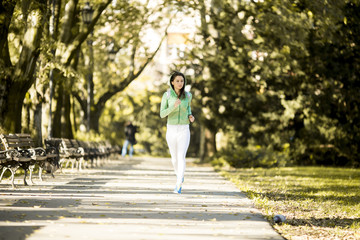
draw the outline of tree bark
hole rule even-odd
[[[216,151],[216,134],[217,130],[216,129],[211,123],[212,123],[211,119],[206,119],[200,120],[201,122],[202,120],[201,127],[202,125],[201,130],[199,154],[200,160],[201,162],[205,162],[215,155]],[[208,46],[210,41],[209,36],[210,38],[209,28],[208,24],[206,20],[207,11],[206,6],[204,0],[199,0],[200,10],[199,9],[201,24],[201,32],[205,47],[207,47]],[[202,102],[203,106],[206,104]]]
[[[21,121],[23,102],[27,89],[24,92],[24,88],[20,87],[21,83],[16,84],[19,88],[14,87],[15,84],[11,85],[8,89],[6,93],[6,97],[2,99],[3,103],[6,107],[2,109],[3,110],[3,118],[2,127],[9,133],[16,133],[21,132]],[[9,82],[13,81],[12,78]]]
[[[5,17],[5,21],[0,23],[0,30],[4,35],[1,34],[0,44],[4,47],[1,51],[1,58],[0,67],[1,75],[0,82],[5,91],[0,96],[0,125],[8,132],[21,132],[21,124],[22,108],[25,95],[35,81],[34,73],[39,53],[39,48],[43,30],[44,21],[46,14],[47,0],[36,0],[32,2],[28,16],[28,24],[23,37],[23,44],[19,59],[15,66],[12,69],[9,53],[7,40],[3,39],[8,36],[8,31],[13,11],[15,5],[11,5],[17,1],[7,1],[1,4],[0,15]],[[3,13],[4,9],[10,10],[10,13]]]
[[[214,156],[217,150],[216,149],[216,131],[213,130],[209,128],[205,128],[205,138],[207,153],[207,157],[211,158],[212,157]]]
[[[211,157],[213,157],[217,151],[216,146],[216,131],[214,131],[202,124],[201,126],[200,137],[200,141],[199,154],[200,162],[204,163],[209,161]]]
[[[40,97],[37,99],[40,100],[36,105],[33,121],[34,121],[33,126],[36,132],[36,136],[33,138],[36,139],[36,146],[42,146],[42,103],[43,105],[42,98]]]
[[[146,67],[153,59],[157,53],[159,51],[163,41],[167,35],[167,30],[171,23],[171,20],[166,28],[165,33],[158,46],[156,50],[148,57],[146,62],[136,70],[135,67],[135,63],[134,59],[135,57],[135,53],[137,46],[133,46],[132,61],[131,67],[132,71],[117,85],[112,87],[100,97],[96,105],[93,100],[91,102],[91,110],[90,129],[94,130],[95,132],[99,132],[99,121],[102,114],[104,110],[106,102],[118,93],[122,91],[133,81],[140,76]],[[79,102],[82,107],[83,111],[86,112],[86,108],[83,108],[86,106],[85,101],[87,100],[81,100],[81,97],[76,93],[76,98]],[[93,94],[94,88],[93,81],[92,83],[91,90],[92,98],[93,98]]]
[[[56,56],[62,63],[66,67],[71,67],[76,70],[78,62],[78,55],[81,45],[91,33],[96,23],[105,9],[111,2],[111,0],[101,3],[95,11],[93,20],[84,32],[80,32],[78,28],[79,24],[77,14],[79,13],[77,10],[79,0],[71,0],[66,4],[62,30],[59,35],[59,39],[62,47],[57,49]],[[73,136],[72,124],[70,116],[71,110],[70,98],[71,90],[71,83],[70,86],[65,89],[59,85],[59,90],[58,99],[56,107],[56,111],[53,126],[57,127],[62,126],[63,132],[54,129],[54,136],[59,137],[63,136],[71,139]],[[64,84],[64,81],[72,81],[59,76],[58,84]],[[61,120],[63,117],[64,125],[62,125]],[[75,32],[77,32],[75,35],[74,28],[77,28]],[[85,116],[87,112],[85,109]],[[92,116],[93,113],[89,114]]]
[[[53,122],[53,127],[54,125],[52,136],[55,137],[60,138],[61,136],[61,126],[62,126],[61,122],[62,114],[63,98],[64,92],[63,88],[63,84],[59,84],[58,87],[56,97],[55,95],[56,101],[56,105]]]
[[[207,162],[206,161],[206,150],[205,133],[205,127],[202,123],[200,126],[200,139],[199,154],[199,158],[201,163]]]
[[[14,126],[8,125],[12,123],[6,118],[10,104],[9,106],[10,101],[13,103],[17,101],[10,99],[9,93],[12,83],[11,77],[13,73],[13,67],[11,63],[9,51],[8,46],[8,32],[16,2],[15,0],[11,1],[1,2],[0,7],[0,19],[2,19],[0,22],[0,126],[6,130],[15,129],[15,124]],[[12,116],[13,118],[17,116]],[[5,125],[5,121],[7,122]]]
[[[74,138],[70,116],[71,110],[71,106],[70,95],[69,93],[65,93],[64,96],[64,126],[62,135],[63,137],[71,139]]]

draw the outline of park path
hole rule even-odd
[[[166,240],[179,239],[193,240],[232,239],[282,239],[262,216],[260,212],[253,207],[252,202],[231,183],[214,172],[211,167],[201,167],[188,164],[183,185],[183,191],[182,195],[171,193],[174,187],[175,179],[169,159],[161,158],[144,158],[110,160],[102,167],[86,169],[81,172],[65,169],[63,173],[57,173],[55,179],[48,177],[42,183],[35,178],[36,185],[26,187],[21,185],[18,177],[16,190],[12,190],[7,179],[0,184],[0,239],[29,239],[33,240],[80,239],[122,239],[147,240],[162,239]]]

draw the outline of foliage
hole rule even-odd
[[[234,144],[233,145],[220,150],[215,156],[213,161],[218,161],[222,162],[220,165],[226,165],[224,162],[228,163],[231,167],[278,167],[288,165],[290,164],[288,146],[285,146],[282,152],[273,150],[271,145],[267,147],[263,147],[259,145],[255,146],[250,145],[246,147],[239,146]]]
[[[360,236],[360,194],[359,190],[360,178],[360,170],[345,168],[315,167],[288,167],[284,168],[241,168],[230,171],[218,168],[222,174],[233,181],[237,186],[241,190],[254,200],[256,205],[268,219],[275,229],[279,232],[287,239],[358,239]],[[273,218],[275,214],[281,214],[285,216],[286,220],[285,224],[279,225],[274,223]]]
[[[95,10],[93,22],[87,26],[81,22],[80,11],[85,1],[75,0],[57,3],[55,14],[55,32],[53,37],[48,30],[50,22],[48,17],[35,18],[35,11],[52,12],[46,1],[39,0],[37,5],[34,1],[7,1],[0,4],[6,11],[1,13],[5,20],[0,22],[2,27],[0,61],[2,75],[0,89],[0,121],[4,129],[15,131],[21,127],[21,110],[31,85],[33,90],[31,103],[33,107],[40,103],[48,103],[48,70],[55,68],[55,129],[78,135],[82,125],[86,124],[88,94],[90,102],[91,127],[96,133],[93,138],[104,137],[118,143],[123,139],[121,129],[128,116],[136,116],[141,124],[144,147],[150,152],[156,151],[163,152],[164,129],[158,127],[157,100],[153,95],[161,94],[164,89],[157,91],[149,90],[136,96],[120,95],[134,79],[138,78],[152,58],[157,46],[149,45],[145,37],[151,35],[150,29],[165,32],[164,27],[175,10],[192,15],[200,20],[201,25],[192,43],[194,47],[175,68],[184,70],[193,69],[195,73],[189,77],[193,95],[193,108],[197,121],[192,132],[191,154],[195,153],[199,145],[203,152],[216,151],[216,147],[205,149],[202,136],[215,143],[216,133],[223,132],[227,140],[219,154],[234,166],[281,166],[285,164],[359,166],[360,120],[359,102],[360,38],[360,4],[358,0],[311,1],[307,0],[286,1],[231,1],[219,0],[207,2],[202,0],[186,1],[159,1],[156,6],[147,1],[103,1],[97,0],[92,2]],[[89,77],[91,62],[86,56],[91,55],[85,40],[92,40],[94,53],[94,78]],[[129,105],[132,112],[123,112],[110,103]],[[116,51],[115,61],[109,61],[108,56],[111,45]],[[36,29],[31,27],[32,20],[37,19]],[[124,102],[110,100],[119,96]],[[100,117],[111,127],[101,124]],[[34,38],[24,37],[33,32]],[[21,95],[12,98],[20,90]],[[57,52],[53,58],[53,48]],[[30,4],[27,11],[26,3]]]
[[[128,86],[126,93],[120,93],[113,99],[109,101],[103,114],[100,121],[100,130],[106,139],[111,139],[113,144],[122,145],[125,138],[124,131],[125,123],[130,120],[134,125],[138,126],[138,133],[136,133],[136,138],[138,143],[135,147],[135,153],[141,153],[152,154],[160,156],[168,156],[168,151],[165,138],[166,124],[166,120],[159,117],[159,113],[161,97],[163,92],[166,91],[165,88],[161,88],[154,90],[150,90],[145,86],[147,81],[149,80],[149,76],[145,74]]]
[[[203,122],[216,131],[221,130],[232,137],[222,154],[227,155],[227,160],[236,166],[244,163],[248,159],[251,164],[260,164],[258,155],[264,150],[265,162],[270,166],[280,159],[272,161],[270,155],[281,157],[284,147],[288,145],[287,163],[305,165],[313,164],[326,165],[359,166],[359,129],[355,123],[359,120],[358,75],[359,77],[360,5],[358,1],[271,1],[221,1],[212,1],[211,7],[191,6],[201,13],[205,11],[202,27],[199,31],[203,36],[203,41],[195,42],[196,46],[190,54],[191,58],[202,66],[201,74],[193,88],[200,92],[202,108],[206,110]],[[237,159],[229,160],[234,151]]]

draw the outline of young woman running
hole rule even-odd
[[[182,185],[184,179],[184,175],[186,163],[185,160],[186,154],[190,141],[190,131],[189,126],[190,122],[194,122],[195,118],[192,114],[190,105],[192,97],[191,93],[185,91],[186,79],[184,75],[180,72],[174,72],[170,78],[170,84],[171,88],[163,94],[160,110],[160,117],[162,118],[167,117],[167,127],[166,138],[171,156],[172,162],[177,179],[174,193],[181,193]]]

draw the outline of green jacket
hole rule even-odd
[[[167,124],[172,125],[186,125],[190,123],[190,122],[188,118],[191,114],[192,115],[190,103],[191,103],[192,96],[190,92],[185,92],[185,98],[181,99],[181,103],[178,107],[174,107],[175,102],[178,98],[177,94],[175,92],[171,87],[170,89],[170,94],[167,92],[164,93],[162,98],[160,110],[160,117],[163,118],[168,117],[167,122]]]

